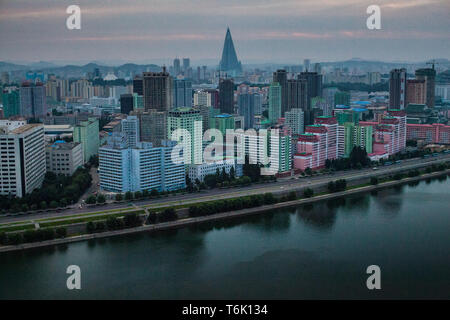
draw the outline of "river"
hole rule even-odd
[[[450,298],[450,180],[446,177],[384,190],[375,193],[348,197],[344,199],[325,201],[290,209],[220,222],[207,223],[194,227],[155,233],[143,233],[0,254],[0,299],[306,299],[357,299]],[[366,268],[370,265],[378,265],[381,271],[381,290],[368,290],[366,286],[367,275]],[[81,290],[68,290],[66,268],[70,265],[78,265],[81,270]]]

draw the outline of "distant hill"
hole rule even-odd
[[[40,62],[29,65],[22,65],[4,62],[0,62],[0,72],[6,71],[15,73],[19,77],[23,77],[27,71],[38,70],[48,74],[54,74],[58,76],[73,77],[83,77],[89,72],[93,72],[97,67],[104,76],[109,72],[120,73],[127,75],[131,73],[136,74],[148,71],[156,72],[161,71],[161,67],[154,64],[141,65],[129,63],[118,66],[106,66],[94,63],[90,63],[81,66],[75,65],[58,66],[52,63],[46,62]]]

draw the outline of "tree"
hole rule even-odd
[[[117,201],[122,201],[123,199],[123,195],[121,193],[117,193],[119,194],[116,194],[115,199]]]
[[[149,190],[143,190],[142,195],[143,198],[148,198],[150,194]]]
[[[133,199],[133,195],[132,192],[128,191],[125,193],[125,200],[131,200]]]
[[[134,194],[134,198],[137,199],[143,198],[142,197],[142,193],[140,191],[136,191]]]
[[[177,215],[175,209],[173,208],[167,208],[159,214],[159,221],[164,222],[177,220]]]
[[[86,203],[89,204],[95,204],[97,202],[97,198],[93,195],[89,195],[87,199],[86,198]]]
[[[90,161],[88,161],[91,166],[98,167],[99,165],[99,159],[98,155],[92,155],[89,160]]]
[[[50,202],[50,207],[53,208],[58,208],[59,204],[57,201],[53,200]]]
[[[206,175],[204,178],[204,182],[209,188],[213,188],[216,187],[217,183],[217,175],[212,175]]]
[[[147,219],[146,223],[149,224],[155,224],[157,221],[157,214],[153,212],[150,212],[147,218]]]
[[[264,204],[273,204],[277,202],[276,199],[272,193],[265,193],[264,196]]]
[[[308,188],[307,187],[304,191],[304,195],[306,198],[310,198],[311,197],[314,195],[314,191],[312,189]]]
[[[5,245],[7,242],[7,237],[5,232],[0,232],[0,244]]]
[[[152,196],[150,197],[155,197],[159,196],[159,191],[156,189],[152,189],[150,195]]]
[[[311,174],[312,176],[312,171],[310,167],[307,167],[304,172],[305,172],[305,174],[310,176]]]
[[[221,177],[221,181],[223,182],[228,181],[229,177],[228,179],[228,174],[226,172],[224,166],[222,169]]]
[[[129,213],[124,216],[123,220],[126,227],[132,227],[141,225],[141,221],[139,216],[135,213]]]
[[[101,204],[104,203],[105,203],[106,200],[104,195],[103,194],[99,194],[97,197],[97,202]]]
[[[65,207],[69,204],[68,203],[66,198],[62,198],[60,201],[60,205],[61,207]]]
[[[95,228],[96,230],[94,222],[90,221],[86,224],[86,229],[87,233],[91,233],[95,232]]]
[[[40,204],[40,208],[43,210],[47,209],[47,202],[45,201],[41,201]]]
[[[234,166],[233,165],[230,169],[229,173],[229,177],[231,180],[235,179],[235,175],[236,175]]]
[[[330,181],[327,186],[328,190],[331,192],[335,192],[336,190],[336,186],[334,181]]]
[[[19,233],[8,234],[8,243],[9,243],[13,245],[17,245],[23,242],[23,238],[21,234]]]
[[[255,164],[250,164],[249,156],[247,155],[246,154],[245,161],[245,162],[243,166],[243,174],[246,176],[250,177],[251,181],[254,182],[258,181],[260,179],[261,175],[261,165]]]
[[[100,221],[96,223],[95,224],[95,230],[98,232],[103,232],[106,228],[106,226],[104,222]]]
[[[367,155],[366,149],[359,146],[354,146],[350,154],[350,162],[352,166],[353,167],[357,167],[358,163],[363,167],[367,166],[370,160]]]
[[[108,230],[115,230],[120,229],[123,223],[122,222],[122,221],[115,217],[109,217],[106,222],[106,227],[107,225]]]
[[[64,227],[59,227],[55,229],[56,233],[56,234],[58,238],[62,238],[66,237],[67,233],[67,229]]]
[[[379,182],[378,178],[376,177],[371,177],[370,182],[371,185],[377,185]]]
[[[289,201],[292,201],[297,199],[297,195],[295,191],[290,191],[287,197],[288,202]]]

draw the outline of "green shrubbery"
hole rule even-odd
[[[0,206],[3,212],[15,212],[33,210],[63,207],[73,203],[76,203],[82,194],[90,187],[92,179],[88,169],[84,168],[79,168],[72,176],[56,175],[51,172],[47,172],[42,187],[37,189],[21,198],[5,196],[0,196]]]
[[[46,228],[34,230],[27,230],[22,233],[16,232],[18,233],[9,233],[11,234],[0,233],[0,244],[5,245],[16,245],[22,243],[29,243],[55,239],[58,238],[63,238],[67,235],[67,231],[65,227],[60,227],[56,229],[50,228]]]
[[[338,180],[329,182],[327,187],[330,192],[337,192],[346,190],[347,183],[345,179],[340,179]]]

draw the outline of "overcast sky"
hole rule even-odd
[[[82,0],[78,1],[58,0],[0,0],[0,61],[106,61],[153,62],[157,63],[168,62],[177,57],[190,57],[192,61],[219,61],[227,25],[230,28],[239,59],[245,64],[260,62],[301,63],[305,57],[314,61],[336,61],[355,57],[388,61],[420,61],[432,58],[450,58],[450,0],[207,0]],[[67,30],[66,25],[66,8],[73,3],[81,7],[81,30]],[[366,8],[372,4],[378,4],[381,8],[381,30],[368,30],[366,26],[367,17]]]

